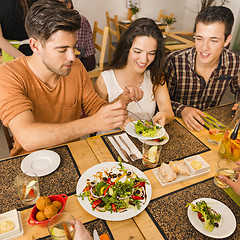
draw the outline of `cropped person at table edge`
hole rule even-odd
[[[165,73],[168,80],[168,87],[173,109],[177,117],[181,117],[186,125],[191,130],[202,130],[204,122],[200,116],[207,117],[201,110],[219,105],[220,102],[228,86],[230,86],[231,90],[235,95],[235,103],[232,110],[237,109],[237,104],[240,100],[240,61],[239,56],[226,48],[229,44],[232,37],[231,32],[234,19],[232,11],[228,8],[221,6],[214,6],[205,9],[197,15],[195,22],[195,47],[177,51],[169,55],[167,61],[165,68]]]
[[[66,8],[65,4],[56,0],[38,0],[30,9],[26,17],[25,27],[30,39],[29,42],[34,55],[30,56],[23,56],[0,66],[0,118],[5,126],[9,127],[14,135],[15,145],[11,152],[11,156],[68,142],[90,133],[98,131],[106,131],[120,126],[125,122],[127,114],[126,109],[126,103],[122,100],[112,104],[108,104],[102,99],[98,95],[95,91],[87,72],[80,61],[75,58],[74,51],[76,44],[76,32],[80,25],[80,17],[78,12],[72,9]],[[127,96],[131,99],[135,96],[133,91]],[[88,117],[81,119],[82,110]]]
[[[134,89],[139,91],[140,99],[139,104],[143,110],[153,117],[153,121],[163,126],[173,120],[174,116],[172,109],[169,95],[164,76],[163,77],[164,55],[164,46],[162,34],[155,22],[149,18],[139,18],[133,22],[123,34],[117,44],[113,59],[108,69],[101,73],[94,86],[96,90],[102,98],[110,102],[116,101],[116,99],[126,96],[128,96],[128,89]],[[130,111],[128,117],[131,119],[138,120],[131,112],[135,114],[141,118],[150,120],[139,107],[136,102],[131,102],[126,109]],[[156,106],[158,106],[158,111],[156,114]],[[125,122],[128,123],[129,119]]]

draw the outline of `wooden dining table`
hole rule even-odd
[[[217,162],[220,158],[218,154],[218,145],[208,142],[208,130],[204,128],[202,131],[188,131],[184,126],[184,124],[181,119],[176,118],[172,124],[173,127],[169,126],[167,129],[169,129],[169,136],[171,136],[171,130],[175,135],[177,131],[180,132],[179,138],[186,136],[185,142],[187,143],[188,139],[192,139],[198,141],[206,149],[199,154],[210,166],[210,172],[192,179],[177,183],[168,186],[162,187],[158,180],[153,173],[152,169],[143,170],[149,180],[152,190],[152,194],[150,203],[162,198],[165,197],[171,196],[171,194],[187,190],[204,181],[211,183],[213,182],[212,178],[216,172]],[[121,221],[105,221],[106,225],[111,233],[110,239],[122,240],[127,239],[134,239],[138,240],[145,239],[149,240],[170,239],[198,239],[196,238],[184,238],[181,236],[174,238],[170,238],[167,234],[172,234],[158,227],[157,221],[150,213],[152,209],[146,209],[135,217]],[[107,147],[106,143],[105,136],[93,136],[95,137],[90,137],[85,140],[81,140],[69,143],[66,145],[70,152],[70,156],[73,158],[80,173],[83,174],[86,170],[99,163],[110,162],[116,161],[113,155],[113,151]],[[28,224],[28,221],[32,208],[21,210],[20,208],[22,222],[24,231],[24,236],[17,238],[23,240],[44,239],[49,234],[46,227],[39,225],[32,226]],[[77,198],[74,194],[69,194],[64,211],[71,214],[76,218],[87,224],[88,223],[97,219],[82,208]],[[211,239],[201,234],[192,226],[191,226],[187,218],[187,209],[183,206],[183,215],[179,222],[180,225],[184,221],[189,224],[189,236],[191,236],[190,231],[200,235],[201,239]],[[240,221],[239,215],[237,216],[237,229],[239,234]],[[11,158],[0,161],[0,171],[1,169],[1,164],[11,160]],[[235,204],[229,196],[226,193],[226,197],[231,204]],[[185,193],[179,197],[184,204]],[[168,208],[168,202],[165,202],[163,210]],[[195,146],[191,146],[191,142],[189,142],[190,148],[189,152]],[[171,215],[168,224],[171,225]],[[225,194],[225,192],[217,189],[217,191],[222,191],[221,194]],[[49,187],[54,190],[54,185]],[[231,239],[239,239],[237,234],[237,238],[228,238]],[[44,180],[41,184],[47,184]],[[175,131],[176,126],[180,129]],[[155,210],[162,207],[157,205],[158,206]],[[227,112],[224,108],[222,112]],[[169,144],[174,142],[169,140]],[[119,134],[117,132],[111,134]],[[63,146],[59,146],[60,150]]]

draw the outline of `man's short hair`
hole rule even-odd
[[[34,37],[42,41],[48,40],[54,33],[60,30],[71,32],[75,32],[80,28],[81,18],[77,10],[70,9],[66,8],[65,4],[57,0],[39,0],[33,4],[29,10],[26,17],[25,21],[25,25],[26,31],[29,37]]]
[[[214,6],[206,8],[200,12],[197,16],[195,20],[195,30],[198,23],[201,22],[205,24],[212,24],[210,23],[220,22],[224,24],[225,26],[225,40],[231,33],[232,28],[234,21],[234,16],[232,12],[229,8],[221,6]]]

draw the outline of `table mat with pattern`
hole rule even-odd
[[[93,230],[96,229],[99,235],[99,236],[103,234],[107,234],[110,240],[114,240],[114,239],[110,230],[105,220],[98,219],[85,223],[84,224],[85,228],[90,232],[91,236],[93,236]],[[43,238],[39,238],[36,240],[51,240],[50,234],[49,236],[41,237]]]
[[[233,118],[233,110],[232,112],[233,103],[229,103],[231,104],[222,105],[224,106],[219,106],[204,110],[211,115],[217,119],[225,125],[227,126],[232,120]]]
[[[162,146],[162,150],[160,154],[160,160],[159,167],[162,162],[168,163],[170,161],[182,159],[191,156],[205,152],[211,150],[182,125],[177,121],[175,120],[169,124],[165,126],[166,131],[169,135],[169,142]],[[109,140],[107,136],[117,135],[123,133],[123,132],[114,133],[101,136],[101,137],[105,143],[115,160],[116,162],[120,156]],[[143,171],[150,169],[146,167],[142,164],[142,159],[139,159],[135,161],[134,160],[133,165]],[[138,139],[128,135],[132,141],[136,146],[141,153],[142,151],[142,143]]]
[[[169,240],[175,239],[182,240],[191,240],[195,239],[200,240],[213,239],[204,235],[199,232],[193,227],[188,219],[187,212],[186,204],[191,202],[196,199],[201,198],[210,198],[215,199],[223,203],[230,208],[235,216],[237,222],[237,226],[235,232],[230,236],[226,239],[236,240],[240,240],[240,209],[238,205],[221,189],[216,186],[213,182],[213,177],[203,181],[184,188],[160,197],[151,201],[146,209],[147,212],[158,229],[164,238],[164,239]]]
[[[195,42],[195,39],[193,34],[174,34],[185,39],[190,40],[190,41]]]
[[[38,178],[39,182],[40,195],[45,196],[59,194],[63,193],[69,195],[75,194],[76,190],[77,182],[81,175],[79,171],[76,163],[67,145],[62,146],[48,149],[54,151],[60,155],[61,161],[59,167],[55,171],[48,175]],[[23,159],[26,155],[5,159],[0,162],[0,184],[1,188],[0,195],[0,213],[6,212],[11,210],[15,208],[21,211],[22,210],[32,207],[33,205],[28,206],[24,206],[21,202],[17,193],[17,191],[14,185],[14,180],[17,174],[21,172],[21,163]]]

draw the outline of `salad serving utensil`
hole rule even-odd
[[[138,159],[138,158],[132,151],[128,145],[125,141],[122,136],[119,136],[119,137],[122,142],[126,147],[129,151],[129,155],[132,160],[134,161]]]
[[[138,119],[140,120],[143,125],[147,127],[150,128],[155,128],[153,126],[149,124],[148,127],[146,124],[144,121],[145,120],[143,120],[138,116],[134,113],[128,110],[126,111],[130,113],[133,115]],[[129,118],[132,123],[134,124],[134,122],[130,119],[132,118]]]
[[[152,124],[153,125],[154,125],[152,116],[148,113],[144,111],[135,97],[134,98],[135,103],[136,103],[143,113],[149,117]],[[128,88],[126,87],[125,87],[128,91],[129,92],[130,92]]]
[[[124,150],[118,142],[115,136],[114,135],[112,139],[114,140],[112,141],[116,141],[115,142],[119,148],[120,150],[126,158],[130,164],[131,162],[132,164],[132,160],[128,154],[125,150],[125,148]]]
[[[233,131],[230,136],[230,139],[235,140],[237,138],[240,125],[240,119],[235,126]]]

